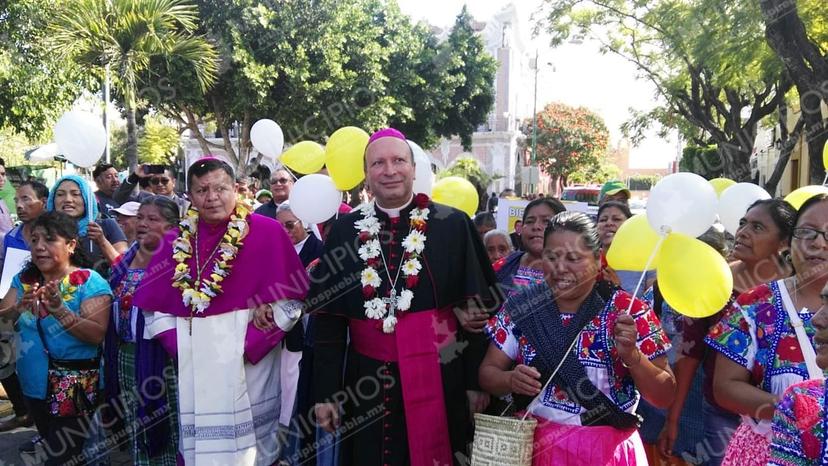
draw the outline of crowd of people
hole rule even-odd
[[[619,228],[632,217],[629,190],[615,181],[604,186],[596,218],[570,210],[557,198],[539,197],[529,201],[512,233],[496,226],[496,202],[483,203],[475,218],[413,192],[414,156],[403,134],[389,127],[372,134],[364,154],[368,201],[354,207],[343,204],[335,217],[321,224],[305,224],[289,205],[295,174],[283,167],[270,173],[268,190],[237,174],[225,161],[207,156],[187,168],[185,193],[176,192],[177,176],[169,167],[139,166],[122,182],[113,166],[101,164],[91,173],[97,190],[82,176],[64,175],[50,187],[32,179],[15,186],[16,226],[0,201],[3,268],[18,266],[0,306],[0,347],[10,356],[0,362],[0,380],[15,410],[0,431],[35,425],[38,434],[19,448],[48,465],[100,464],[112,450],[126,448],[137,465],[435,465],[468,464],[473,453],[476,413],[535,418],[532,465],[639,465],[643,464],[814,465],[828,462],[825,371],[828,361],[828,195],[815,195],[798,209],[779,199],[758,201],[747,210],[734,237],[717,224],[699,238],[728,259],[735,282],[729,303],[711,317],[695,319],[678,314],[660,292],[656,274],[610,268],[605,258]],[[11,261],[28,250],[29,261]]]

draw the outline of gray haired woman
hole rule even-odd
[[[514,251],[514,249],[510,238],[508,234],[502,230],[490,230],[483,237],[484,246],[488,255],[490,262],[493,263],[507,256]]]

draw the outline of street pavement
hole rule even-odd
[[[36,433],[35,427],[29,428],[20,428],[10,431],[0,433],[0,466],[9,466],[13,465],[32,466],[39,464],[39,459],[40,455],[21,455],[18,451],[19,446],[29,441]],[[127,466],[132,464],[130,456],[127,452],[116,450],[108,453],[108,459],[103,459],[95,464],[99,466],[109,465],[112,466]],[[0,400],[0,423],[10,418],[12,414],[10,403],[5,400]]]

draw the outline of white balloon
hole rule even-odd
[[[415,167],[415,177],[413,187],[414,194],[423,193],[431,197],[434,180],[434,174],[431,169],[431,161],[423,149],[415,142],[408,140],[408,143],[414,155]]]
[[[250,131],[250,136],[251,142],[257,150],[269,158],[277,158],[282,152],[284,144],[284,136],[281,128],[275,121],[268,119],[257,120],[252,127]]]
[[[91,113],[79,111],[68,111],[61,116],[54,127],[54,137],[60,151],[70,162],[79,167],[86,168],[94,166],[104,153],[107,141],[107,134],[101,119]]]
[[[677,232],[693,237],[697,237],[705,232],[712,226],[716,219],[718,203],[716,192],[710,183],[699,175],[688,173],[678,173],[669,175],[661,180],[652,188],[647,205],[646,213],[648,221],[655,231],[664,234],[671,232]]]
[[[756,185],[751,183],[737,183],[724,190],[719,200],[718,209],[720,221],[728,232],[734,235],[739,226],[739,222],[746,213],[751,204],[759,200],[770,199],[771,197],[767,191]]]
[[[337,190],[333,181],[329,176],[318,174],[311,174],[301,178],[294,184],[289,196],[290,207],[295,216],[308,225],[321,223],[333,217],[338,211],[342,198],[341,192]]]

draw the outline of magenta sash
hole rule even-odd
[[[619,466],[640,466],[648,464],[643,444],[637,429],[619,430],[609,426],[586,426],[563,425],[534,416],[539,421],[534,433],[532,466],[557,466],[596,465]]]
[[[440,349],[456,341],[457,320],[450,308],[445,309],[401,313],[394,333],[387,334],[382,331],[382,322],[377,320],[349,320],[351,345],[356,352],[375,360],[399,363],[411,466],[453,465],[440,363]]]

